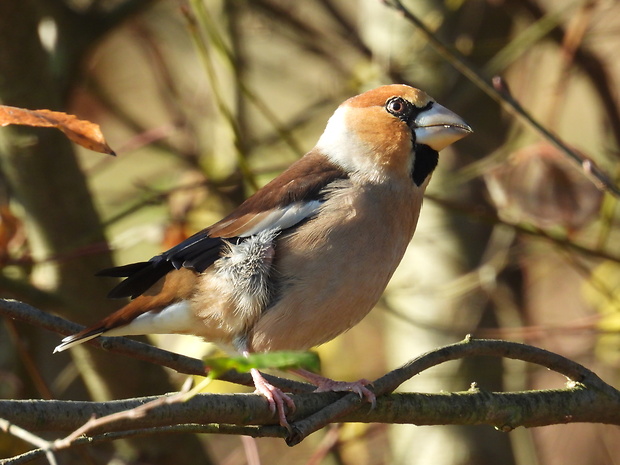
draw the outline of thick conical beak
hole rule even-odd
[[[428,110],[421,112],[413,122],[412,128],[416,136],[416,143],[427,145],[433,149],[439,151],[473,132],[471,128],[464,120],[454,113],[435,102]]]

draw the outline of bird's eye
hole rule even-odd
[[[404,99],[400,97],[393,97],[387,101],[385,107],[388,112],[402,120],[406,122],[408,121],[412,113],[412,107],[411,103]]]

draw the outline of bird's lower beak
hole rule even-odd
[[[415,118],[413,127],[416,137],[416,143],[427,145],[433,149],[439,151],[451,144],[473,132],[470,126],[459,116],[434,101],[430,109],[422,112]]]

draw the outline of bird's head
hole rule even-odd
[[[349,172],[359,174],[372,181],[380,182],[397,177],[410,177],[420,186],[436,166],[438,152],[449,145],[471,133],[472,129],[462,118],[437,103],[423,91],[409,86],[396,84],[382,86],[351,98],[342,103],[330,119],[316,147],[329,159]]]

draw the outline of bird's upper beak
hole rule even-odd
[[[458,140],[473,132],[470,126],[459,116],[434,101],[431,108],[420,113],[413,122],[412,128],[416,136],[416,143],[427,145],[433,149],[439,151]]]

